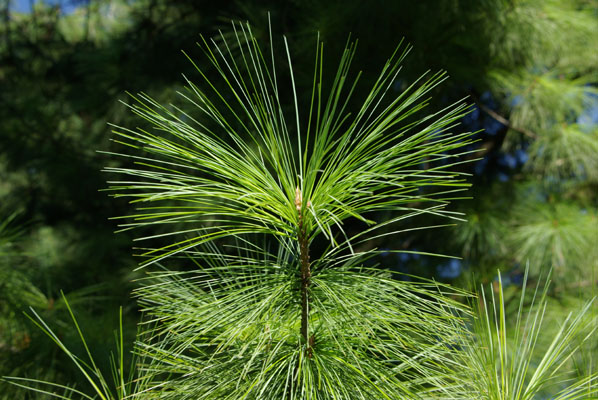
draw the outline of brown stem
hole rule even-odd
[[[311,275],[309,256],[309,241],[303,216],[303,202],[301,190],[298,186],[296,189],[294,202],[296,207],[298,217],[297,238],[299,249],[299,257],[301,277],[301,324],[300,333],[306,346],[306,354],[308,358],[312,358],[313,354],[313,347],[315,343],[315,335],[309,336],[309,327],[308,323],[309,311],[309,302],[308,293]],[[295,368],[294,379],[290,381],[287,390],[288,398],[293,398],[293,391],[297,390],[295,384],[299,385],[299,372],[300,368],[299,361],[297,358]],[[311,207],[309,200],[305,206]]]
[[[311,349],[309,345],[308,336],[308,315],[309,311],[308,296],[308,290],[310,283],[311,272],[310,268],[307,238],[305,234],[305,228],[304,228],[302,219],[300,216],[299,225],[299,237],[301,272],[301,304],[302,308],[301,315],[301,333],[305,341],[308,345],[308,352],[311,353]]]
[[[314,339],[309,337],[309,328],[308,324],[309,308],[308,290],[309,288],[311,276],[309,254],[309,245],[302,213],[302,197],[300,189],[297,187],[295,202],[298,214],[298,239],[300,254],[301,286],[301,334],[307,346],[307,355],[311,358]]]

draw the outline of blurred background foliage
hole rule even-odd
[[[141,124],[119,101],[130,103],[127,92],[145,91],[160,103],[178,102],[174,95],[184,84],[181,73],[193,79],[195,70],[180,50],[209,70],[195,42],[220,31],[230,32],[230,19],[249,20],[259,41],[268,42],[268,11],[276,37],[288,36],[299,88],[310,86],[317,32],[331,61],[339,57],[349,34],[360,41],[352,69],[364,71],[365,89],[403,36],[414,47],[392,89],[399,93],[425,70],[447,70],[452,79],[437,89],[431,104],[438,109],[468,95],[473,111],[462,120],[464,130],[478,131],[473,162],[459,167],[471,174],[470,198],[453,201],[454,210],[464,213],[468,222],[434,231],[412,231],[387,243],[380,240],[366,246],[457,255],[463,260],[390,252],[376,261],[392,269],[468,287],[494,282],[500,268],[506,297],[518,298],[524,267],[529,261],[532,280],[552,267],[554,280],[550,294],[551,318],[580,307],[582,301],[598,293],[598,0],[529,0],[375,1],[337,0],[322,1],[76,0],[1,0],[0,21],[0,374],[25,376],[85,386],[74,369],[22,314],[30,305],[52,324],[67,343],[74,334],[59,291],[64,291],[95,352],[107,355],[117,323],[117,307],[124,304],[127,331],[133,338],[138,309],[129,294],[137,277],[132,238],[127,232],[114,235],[117,223],[108,218],[128,214],[129,204],[100,192],[110,177],[99,172],[105,166],[122,167],[125,161],[96,151],[113,151],[108,122],[127,127]],[[598,351],[594,345],[576,362],[580,370],[597,367]],[[0,399],[27,398],[18,389],[1,383]],[[435,224],[420,218],[411,224]],[[301,101],[308,101],[310,93],[303,93]]]

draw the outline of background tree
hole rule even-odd
[[[89,326],[115,326],[116,304],[127,304],[134,261],[130,256],[131,238],[125,233],[114,236],[115,223],[106,221],[111,216],[126,214],[126,202],[116,203],[97,193],[106,179],[97,172],[104,166],[125,167],[94,151],[114,149],[108,140],[107,120],[125,127],[136,125],[116,100],[129,101],[122,91],[145,91],[163,105],[172,101],[181,85],[180,72],[190,75],[193,68],[178,51],[184,48],[195,61],[201,58],[194,45],[199,31],[210,37],[231,18],[251,21],[258,41],[267,40],[266,12],[270,10],[275,30],[285,34],[293,51],[297,85],[312,79],[312,38],[318,30],[332,59],[341,54],[348,31],[361,41],[353,64],[356,70],[382,63],[391,49],[403,35],[415,48],[393,88],[398,94],[425,69],[446,69],[452,78],[434,93],[432,106],[441,108],[468,94],[478,107],[462,120],[468,130],[484,129],[479,142],[470,146],[483,159],[461,170],[472,173],[473,200],[453,202],[469,221],[444,234],[413,231],[387,244],[381,237],[363,244],[369,248],[389,248],[397,245],[406,250],[465,256],[463,262],[406,253],[379,254],[377,261],[400,270],[465,286],[471,271],[479,282],[490,282],[501,267],[506,301],[518,292],[524,264],[529,258],[532,284],[541,271],[553,266],[556,279],[547,297],[555,318],[596,293],[596,243],[598,235],[596,185],[597,102],[596,89],[597,3],[592,1],[462,1],[449,3],[375,2],[364,9],[359,2],[236,2],[141,1],[130,3],[115,1],[92,1],[67,16],[57,6],[36,5],[34,13],[20,14],[5,6],[1,30],[0,106],[0,201],[7,216],[20,209],[19,225],[23,226],[17,259],[3,256],[4,269],[22,274],[46,299],[46,305],[26,300],[40,309],[58,301],[60,288],[67,293],[100,282],[110,282],[102,292],[102,301],[84,302],[76,310],[89,310]],[[2,346],[2,374],[8,373],[42,352]],[[74,370],[58,360],[52,365],[75,382]],[[132,325],[137,319],[134,304],[128,303],[124,318]],[[588,359],[578,363],[579,368],[595,368],[595,354],[587,350]],[[98,344],[112,336],[95,328]],[[17,330],[20,336],[35,334],[23,323]],[[6,320],[13,321],[20,312],[2,310]],[[371,87],[373,76],[364,76],[364,87]],[[6,343],[7,329],[2,329],[0,342]],[[427,225],[440,222],[418,221]]]

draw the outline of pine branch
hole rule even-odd
[[[481,109],[497,121],[511,129],[515,131],[523,134],[533,139],[537,139],[538,135],[530,130],[522,127],[518,127],[513,125],[509,120],[488,107],[480,101],[474,94],[470,92],[470,95],[476,104]]]
[[[301,190],[297,186],[296,191],[295,203],[298,215],[298,242],[300,251],[301,289],[301,334],[304,340],[306,347],[307,357],[312,358],[312,340],[309,336],[309,298],[308,294],[310,283],[311,273],[309,255],[309,238],[306,231],[306,227],[303,221],[303,203]]]

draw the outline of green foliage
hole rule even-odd
[[[389,90],[408,51],[397,49],[356,112],[347,111],[360,74],[351,79],[349,71],[356,45],[350,44],[344,51],[332,86],[323,81],[323,46],[318,42],[311,95],[305,121],[299,104],[289,49],[285,41],[289,66],[288,78],[273,65],[274,48],[263,54],[248,25],[234,25],[234,41],[222,35],[219,42],[203,40],[203,51],[223,81],[224,91],[198,67],[205,84],[196,85],[187,79],[187,109],[162,106],[143,94],[131,109],[153,125],[153,131],[117,128],[118,141],[148,154],[134,157],[138,168],[110,168],[106,171],[128,175],[123,182],[111,182],[111,189],[133,199],[139,211],[124,228],[176,223],[175,228],[148,238],[183,235],[187,238],[146,252],[147,266],[172,256],[187,255],[197,266],[187,273],[161,272],[138,291],[151,327],[146,336],[156,339],[139,347],[152,362],[144,368],[150,376],[144,398],[331,398],[414,398],[431,386],[436,390],[449,386],[452,348],[438,343],[439,336],[451,342],[465,329],[458,318],[462,307],[444,297],[432,286],[393,280],[385,270],[364,268],[365,261],[379,252],[354,250],[382,228],[425,213],[456,218],[444,209],[450,196],[465,185],[459,173],[446,170],[457,165],[471,134],[454,134],[450,131],[466,107],[458,104],[439,112],[418,118],[426,104],[425,97],[442,79],[442,73],[420,79],[397,97],[388,98]],[[350,217],[371,226],[351,236],[342,227]],[[279,100],[289,83],[294,105],[290,118]],[[315,257],[309,252],[319,236],[329,241],[329,248]],[[393,219],[374,221],[377,212],[395,210]],[[424,161],[431,166],[426,169],[416,168]],[[217,249],[234,239],[225,251]],[[176,231],[182,222],[190,227]]]
[[[596,158],[598,151],[598,130],[586,132],[578,124],[568,125],[564,124],[552,127],[540,138],[533,143],[530,151],[531,159],[529,169],[541,176],[564,178],[568,178],[572,176],[582,177],[589,181],[598,182],[598,162]]]
[[[66,308],[86,354],[87,361],[75,354],[47,324],[33,308],[29,309],[33,316],[28,315],[29,319],[62,350],[85,379],[91,388],[89,394],[75,387],[52,382],[46,379],[25,378],[19,377],[3,377],[10,383],[15,386],[44,395],[48,398],[71,399],[75,396],[80,399],[96,399],[109,400],[124,399],[137,391],[137,387],[141,384],[142,380],[135,380],[136,358],[132,359],[128,377],[126,371],[124,349],[123,318],[122,307],[119,316],[119,333],[116,337],[116,354],[111,353],[110,362],[112,383],[105,376],[97,365],[91,352],[88,344],[71,307],[63,293],[62,300]]]
[[[68,380],[70,365],[63,366],[46,364],[46,360],[51,359],[59,361],[60,357],[55,356],[55,350],[44,342],[43,332],[34,327],[23,314],[23,310],[35,307],[40,313],[32,312],[41,320],[40,314],[47,319],[52,319],[58,327],[57,333],[53,333],[55,339],[59,335],[67,342],[73,338],[66,311],[70,310],[70,304],[79,308],[88,308],[90,302],[103,299],[98,294],[103,285],[88,286],[69,292],[70,303],[67,303],[65,298],[55,299],[43,290],[33,274],[27,272],[26,267],[36,265],[36,261],[31,260],[37,253],[31,250],[31,246],[25,241],[28,225],[19,220],[20,214],[16,212],[7,216],[0,227],[0,334],[0,356],[2,360],[0,367],[0,374],[4,375],[21,376],[13,381],[19,385],[3,388],[0,398],[20,398],[25,391],[19,391],[19,387],[28,387],[17,382],[60,382]],[[95,335],[93,344],[97,349],[100,345]],[[32,254],[24,254],[23,248],[28,248]],[[66,390],[66,386],[54,385]],[[84,315],[85,319],[89,320],[89,315]]]
[[[240,27],[236,43],[242,62],[238,65],[224,36],[222,46],[204,49],[212,64],[224,81],[228,92],[220,92],[209,79],[204,90],[189,81],[188,94],[181,94],[200,115],[199,120],[183,109],[162,107],[143,94],[131,109],[170,137],[158,136],[152,132],[117,129],[116,133],[131,147],[144,149],[158,159],[139,158],[138,164],[151,167],[143,170],[107,167],[107,171],[145,178],[137,183],[112,183],[112,190],[129,191],[118,196],[134,197],[136,203],[168,201],[176,201],[177,207],[143,206],[131,226],[188,221],[210,223],[197,237],[146,253],[154,261],[216,238],[247,233],[265,233],[287,238],[296,237],[300,218],[309,241],[320,233],[337,246],[332,229],[351,216],[371,225],[363,213],[383,210],[444,215],[443,201],[434,199],[434,194],[416,195],[419,186],[438,186],[450,189],[464,186],[464,182],[454,179],[459,173],[444,170],[457,163],[458,153],[452,151],[469,143],[468,134],[453,135],[447,131],[462,115],[464,105],[457,105],[419,120],[407,120],[427,105],[417,102],[439,83],[443,74],[436,74],[411,87],[396,98],[387,101],[387,93],[407,52],[396,52],[384,67],[374,87],[366,97],[361,108],[352,114],[345,111],[358,78],[349,78],[349,64],[355,48],[352,44],[344,53],[328,96],[322,92],[322,50],[318,44],[313,84],[307,124],[302,130],[297,102],[288,127],[280,101],[279,80],[273,66],[269,67],[248,28]],[[422,162],[435,163],[446,159],[456,161],[424,170],[415,167]],[[420,201],[432,203],[427,210],[414,210],[407,204]],[[291,68],[291,90],[296,100],[296,89]]]
[[[63,383],[93,397],[94,391],[67,354],[45,346],[44,335],[21,314],[32,306],[71,353],[88,358],[59,291],[66,292],[99,371],[110,372],[108,361],[97,355],[107,352],[117,304],[125,304],[124,325],[131,326],[139,319],[127,291],[145,270],[136,272],[129,250],[130,228],[142,227],[141,253],[151,277],[142,281],[137,298],[164,326],[146,324],[137,348],[155,355],[161,335],[151,339],[154,328],[168,338],[167,352],[180,350],[176,360],[198,354],[187,334],[171,322],[192,323],[191,311],[168,319],[170,295],[182,306],[192,301],[180,291],[191,287],[199,298],[211,290],[222,299],[225,287],[206,287],[196,276],[214,276],[223,259],[247,267],[247,275],[226,275],[231,288],[289,279],[288,293],[296,296],[286,305],[296,324],[275,324],[282,348],[293,343],[308,350],[312,332],[316,348],[348,347],[348,355],[365,353],[358,344],[369,327],[342,319],[340,299],[350,303],[349,312],[377,315],[374,309],[401,309],[389,293],[405,293],[407,286],[427,300],[437,298],[435,285],[403,283],[418,278],[399,275],[399,271],[461,285],[472,276],[487,284],[501,268],[508,343],[513,344],[523,264],[530,262],[528,285],[534,287],[537,276],[552,267],[554,280],[545,297],[547,305],[527,374],[527,383],[571,310],[579,310],[597,293],[598,227],[598,136],[597,59],[598,5],[595,0],[462,0],[438,3],[396,1],[363,3],[357,0],[317,2],[201,2],[185,0],[91,0],[67,16],[58,7],[37,2],[34,13],[15,13],[9,0],[0,4],[0,203],[5,214],[0,227],[0,374]],[[420,360],[423,367],[400,370],[395,379],[425,398],[476,398],[472,367],[452,343],[429,356],[443,357],[442,368]],[[564,387],[560,379],[581,382],[595,372],[598,353],[593,334],[556,374],[560,377],[535,395],[551,399]],[[392,75],[406,48],[401,46],[380,79],[371,66],[382,65],[400,36],[415,45],[398,76]],[[106,179],[98,172],[102,166],[123,174],[119,200],[97,194]],[[255,354],[236,346],[226,325],[197,339],[229,344],[232,354]],[[0,399],[50,397],[0,382]],[[113,235],[114,223],[106,218],[130,213],[129,199],[141,209],[123,224],[124,233]],[[458,198],[468,172],[475,189],[471,199],[450,206],[446,201]],[[309,324],[302,321],[304,271],[310,275]],[[477,133],[450,143],[451,124],[459,122]],[[382,306],[371,303],[380,286],[371,285],[374,278],[384,283],[389,297]],[[462,119],[455,101],[468,95],[477,105]],[[251,21],[252,32],[234,31],[225,22],[232,18]],[[340,69],[332,68],[312,39],[318,31],[328,59],[342,58]],[[206,40],[199,55],[192,50],[198,32],[215,35],[214,42]],[[117,143],[108,141],[106,120],[123,127]],[[164,364],[149,357],[145,365],[159,371],[184,367]],[[267,11],[286,37],[283,41],[265,24]],[[359,51],[345,47],[348,31],[360,38]],[[419,77],[426,68],[449,70],[451,79],[431,74]],[[310,270],[302,269],[301,242],[307,242]],[[464,260],[441,261],[427,253],[462,255]],[[455,363],[466,365],[469,377],[454,379]],[[416,335],[410,345],[423,347],[436,338]],[[489,367],[492,355],[487,355],[486,376],[513,376]],[[317,290],[315,282],[344,295],[337,299]],[[383,121],[397,112],[406,118],[393,126]],[[435,305],[458,311],[461,307],[444,298]],[[462,217],[468,219],[454,227],[429,230]],[[168,379],[149,370],[141,374],[159,383]],[[338,268],[348,285],[332,285],[341,277],[326,275]],[[336,333],[335,324],[354,332],[355,339]],[[259,370],[225,371],[259,378]],[[163,282],[156,296],[144,286]],[[180,71],[189,79],[186,89],[175,76]],[[265,329],[255,328],[250,334],[265,340]],[[346,379],[355,387],[360,378],[349,371]],[[271,52],[253,43],[254,39],[279,50]],[[453,317],[456,338],[464,327]],[[384,360],[384,354],[366,351],[368,357]],[[146,93],[127,98],[121,90]],[[257,326],[262,322],[241,319],[241,324]],[[369,295],[351,293],[349,283]],[[353,128],[346,142],[334,141]],[[393,348],[387,354],[414,356]],[[505,397],[505,388],[486,384]],[[264,277],[255,272],[259,265],[269,272]],[[247,296],[259,310],[260,298]],[[190,64],[178,49],[188,49]],[[365,371],[373,368],[359,357]],[[446,110],[429,118],[430,110]],[[123,100],[134,113],[116,103]],[[310,377],[317,370],[301,369]],[[248,363],[268,362],[258,357]]]
[[[438,297],[438,288],[431,284],[415,284],[393,280],[379,269],[357,269],[350,260],[346,265],[314,270],[310,293],[310,346],[307,352],[300,333],[301,317],[299,284],[295,265],[284,262],[288,255],[282,252],[283,260],[265,255],[257,258],[246,255],[256,250],[247,250],[244,257],[214,253],[211,260],[203,256],[201,268],[187,272],[156,272],[139,291],[138,295],[149,322],[149,334],[155,341],[139,343],[139,351],[151,361],[143,367],[150,379],[141,398],[227,398],[417,398],[421,389],[432,386],[436,390],[451,381],[449,370],[456,367],[451,348],[438,343],[438,336],[455,341],[462,327],[455,313],[462,308],[458,303]]]
[[[489,116],[505,125],[501,132],[496,133],[489,153],[501,151],[495,158],[507,160],[508,167],[499,165],[500,176],[505,183],[493,183],[492,195],[485,189],[469,209],[475,213],[476,217],[466,224],[461,224],[457,236],[466,253],[481,241],[484,245],[470,262],[477,265],[487,264],[487,275],[493,274],[494,265],[522,265],[529,261],[534,275],[551,267],[559,278],[554,285],[565,284],[572,279],[588,278],[595,269],[595,244],[598,240],[596,181],[598,170],[598,139],[596,128],[596,70],[598,63],[595,40],[587,40],[598,32],[595,2],[589,1],[488,1],[488,9],[475,11],[485,23],[484,31],[491,57],[483,83],[492,93],[492,100],[476,98],[477,106]],[[525,156],[521,166],[515,166],[517,154]],[[472,233],[476,231],[485,233],[474,237]],[[469,214],[468,208],[460,208],[464,213]],[[499,196],[497,203],[491,196]]]
[[[525,204],[523,201],[513,213],[514,223],[511,231],[510,240],[517,244],[518,250],[515,256],[518,261],[533,260],[532,265],[552,265],[559,277],[566,273],[581,272],[582,276],[591,273],[592,269],[578,271],[579,268],[592,267],[595,243],[593,239],[596,231],[597,216],[589,213],[582,214],[575,205],[569,205],[563,202],[554,204]]]
[[[476,321],[472,341],[466,345],[467,371],[474,374],[472,391],[463,398],[498,399],[535,399],[541,394],[546,394],[555,399],[589,399],[598,397],[598,373],[594,371],[581,379],[570,379],[571,373],[565,375],[564,371],[572,366],[572,358],[578,354],[584,343],[590,342],[597,328],[595,313],[590,313],[595,299],[582,305],[578,311],[569,313],[564,319],[556,323],[555,331],[546,347],[541,347],[541,335],[547,340],[545,318],[547,311],[549,281],[536,287],[530,301],[526,295],[526,288],[528,280],[526,271],[518,307],[515,316],[509,316],[506,310],[503,286],[499,273],[497,286],[490,289],[491,299],[488,306],[483,290],[482,295],[483,300],[478,311],[480,319]]]

